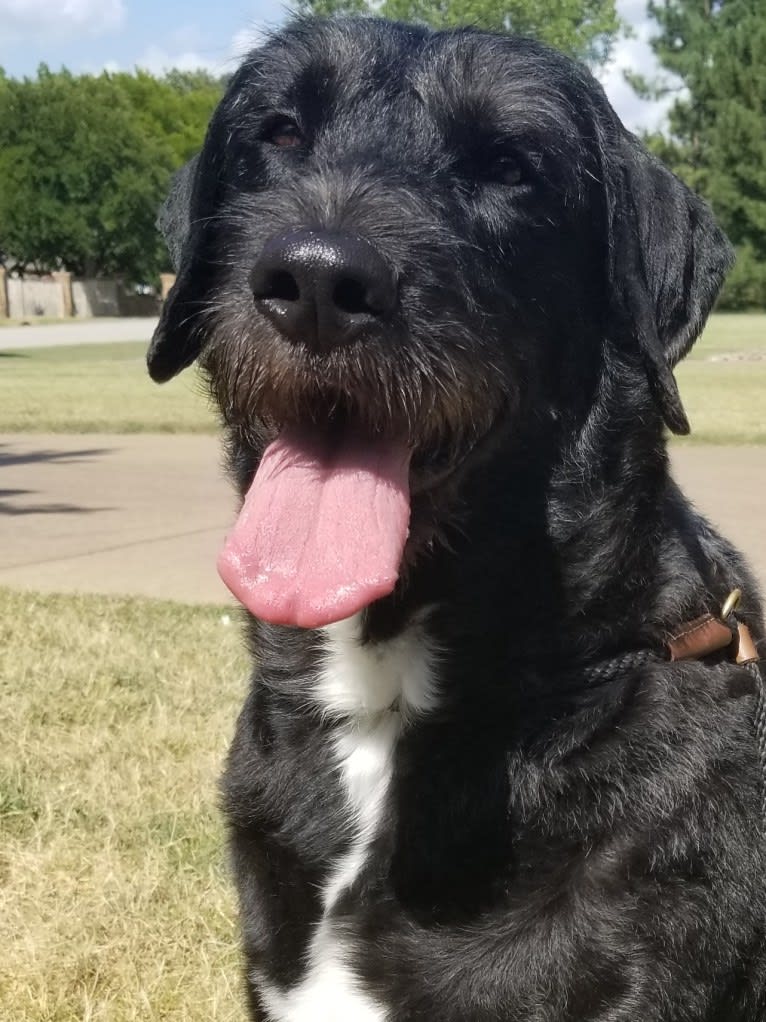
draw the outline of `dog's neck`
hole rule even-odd
[[[640,395],[608,393],[609,409],[598,402],[579,424],[538,423],[523,436],[508,435],[462,483],[453,521],[428,552],[417,558],[400,593],[368,611],[368,630],[372,639],[393,633],[419,605],[442,605],[447,630],[460,636],[461,646],[499,642],[504,649],[513,644],[518,662],[587,661],[650,641],[662,628],[662,590],[668,580],[660,577],[661,547],[680,544],[676,529],[669,522],[668,506],[678,499],[669,474],[666,447],[659,418]],[[616,429],[617,418],[644,414],[654,425],[653,430]],[[690,590],[687,601],[692,609],[694,597]],[[569,431],[562,444],[561,430]]]

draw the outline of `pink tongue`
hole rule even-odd
[[[234,527],[218,560],[221,578],[240,602],[257,617],[274,623],[313,628],[346,618],[392,591],[397,579],[409,524],[409,451],[402,445],[345,438],[335,443],[286,430],[267,448]]]

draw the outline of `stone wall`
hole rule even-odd
[[[74,315],[81,318],[97,316],[110,316],[115,317],[120,315],[118,287],[117,282],[113,280],[90,279],[73,281],[72,288]]]
[[[158,314],[160,302],[156,296],[133,294],[124,290],[120,282],[110,279],[95,279],[73,280],[71,274],[64,272],[54,273],[47,277],[9,277],[4,269],[0,267],[0,318],[26,319],[36,317],[59,318],[78,317],[76,318],[135,316],[153,316]]]
[[[6,282],[8,315],[12,318],[21,319],[40,316],[56,318],[65,317],[65,306],[63,289],[60,282],[52,279],[22,279],[10,277]]]

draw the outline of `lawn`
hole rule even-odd
[[[134,432],[179,433],[215,432],[217,428],[215,416],[208,403],[204,388],[196,369],[189,370],[165,385],[159,386],[150,380],[145,367],[146,343],[122,342],[99,345],[68,346],[0,352],[0,432],[88,432],[129,433]]]
[[[678,441],[682,443],[714,443],[719,444],[766,443],[766,314],[718,314],[712,317],[704,334],[685,361],[675,371],[692,429],[691,436]]]
[[[45,597],[0,590],[0,699],[4,733],[0,755],[0,1016],[16,1022],[198,1022],[242,1022],[244,1017],[232,886],[227,875],[216,785],[237,709],[243,699],[246,671],[236,625],[227,622],[220,608],[192,608],[163,602],[97,597]]]
[[[149,381],[144,364],[145,344],[120,343],[0,353],[0,432],[216,432],[216,422],[195,369],[160,387]],[[720,314],[713,317],[702,339],[676,373],[693,429],[693,435],[683,443],[766,443],[766,314]]]

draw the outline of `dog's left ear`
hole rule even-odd
[[[157,225],[164,239],[177,275],[176,282],[167,298],[147,354],[147,365],[150,376],[157,382],[165,382],[193,362],[199,352],[199,347],[193,342],[193,334],[187,333],[185,343],[179,343],[177,330],[171,328],[170,321],[178,295],[184,291],[192,265],[192,209],[194,192],[198,174],[200,157],[196,156],[177,172],[172,180],[169,193],[158,214]]]
[[[628,337],[638,347],[653,397],[667,426],[676,434],[687,434],[690,428],[671,368],[688,352],[702,329],[733,261],[733,251],[707,204],[690,190],[631,136],[624,132],[619,141],[616,154],[606,175],[610,290],[614,303],[615,344],[622,345]]]

